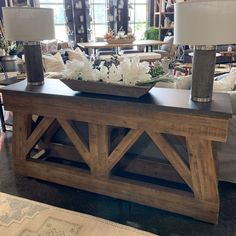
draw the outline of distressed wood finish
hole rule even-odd
[[[91,158],[91,174],[96,177],[107,177],[109,174],[109,169],[107,168],[108,152],[108,129],[106,126],[94,124],[89,124],[89,143]]]
[[[191,194],[184,191],[174,190],[167,188],[145,183],[145,185],[136,181],[128,180],[125,178],[117,178],[119,177],[105,179],[103,178],[92,177],[84,171],[73,168],[64,168],[55,164],[51,165],[40,162],[25,162],[25,167],[21,165],[17,170],[20,174],[46,180],[51,182],[55,182],[60,184],[82,189],[89,191],[111,196],[115,198],[118,198],[162,209],[192,217],[196,219],[202,220],[213,223],[217,223],[218,209],[218,204],[213,202],[194,199]],[[58,178],[54,177],[58,175]]]
[[[18,165],[22,165],[22,162],[26,162],[25,161],[28,156],[25,151],[25,149],[28,137],[31,131],[31,124],[32,116],[24,113],[14,112],[13,121],[14,127],[13,136],[12,147],[13,157],[17,157],[18,158],[13,158],[13,162],[16,169]]]
[[[49,127],[53,122],[54,120],[53,118],[49,118],[45,117],[39,124],[31,134],[27,140],[25,146],[25,155],[27,155],[36,144],[41,137],[44,133]]]
[[[34,109],[34,114],[47,116],[48,117],[55,117],[55,110],[60,118],[70,120],[78,120],[93,123],[99,122],[99,124],[123,127],[128,127],[134,129],[142,128],[144,130],[150,129],[150,119],[157,132],[164,133],[169,133],[181,136],[186,136],[190,135],[209,140],[216,141],[225,142],[227,136],[228,120],[215,117],[209,117],[197,115],[181,114],[183,111],[176,112],[162,111],[154,110],[152,106],[148,108],[144,105],[140,104],[134,104],[132,107],[128,101],[124,108],[124,104],[126,100],[121,104],[115,101],[114,103],[105,100],[99,99],[95,102],[94,100],[86,99],[86,97],[82,97],[82,99],[70,99],[67,97],[63,98],[53,96],[49,99],[50,103],[42,104],[42,97],[37,94],[34,94],[34,104],[31,103],[31,99],[27,96],[5,93],[4,98],[4,103],[8,110],[13,110],[19,112],[24,111],[30,114]],[[103,111],[104,109],[108,111],[104,117]],[[16,103],[20,99],[22,103]],[[137,117],[134,120],[133,117]]]
[[[177,171],[179,175],[183,178],[190,188],[192,189],[192,180],[190,170],[184,162],[179,155],[164,138],[159,134],[151,131],[147,131],[149,135],[159,148],[166,158],[172,165]]]
[[[193,186],[193,191],[196,198],[203,200],[219,203],[218,188],[217,173],[216,175],[215,161],[213,156],[212,143],[209,141],[204,140],[187,138],[187,144],[190,162],[190,167],[192,176]],[[207,173],[208,178],[205,177]]]
[[[71,140],[75,147],[81,155],[85,162],[90,166],[91,164],[91,157],[88,149],[86,146],[86,145],[82,139],[76,131],[72,128],[72,124],[68,121],[60,119],[58,119],[59,124],[60,124],[68,136]]]
[[[8,110],[12,110],[14,114],[13,153],[15,170],[22,175],[29,176],[102,194],[135,202],[181,214],[212,223],[217,223],[219,211],[219,199],[215,161],[212,148],[212,141],[218,141],[225,142],[227,137],[228,121],[231,116],[231,107],[228,95],[224,94],[214,94],[212,104],[195,104],[189,98],[189,91],[182,91],[163,89],[153,89],[145,97],[138,99],[118,98],[114,97],[89,95],[73,92],[61,82],[56,80],[46,80],[45,85],[36,87],[27,87],[26,82],[21,82],[16,85],[7,87],[2,90],[5,105]],[[137,140],[143,132],[147,133],[171,165],[157,162],[157,158],[151,159],[144,157],[130,156],[125,153]],[[120,170],[151,177],[167,179],[178,182],[183,182],[191,188],[192,192],[178,190],[168,187],[163,187],[145,182],[117,176],[113,172]],[[38,142],[40,149],[48,149],[48,155],[52,160],[57,158],[82,164],[88,164],[88,169],[72,165],[70,166],[53,162],[46,158],[34,160],[30,157],[30,151]],[[185,162],[169,141],[167,142],[164,133],[181,136],[185,139],[182,144],[187,146],[187,151],[189,155],[189,163]],[[52,143],[51,138],[61,126],[74,146],[62,144]],[[82,121],[88,123],[88,144],[75,127],[73,121]],[[31,127],[32,115],[38,115],[43,117],[33,131]],[[124,128],[110,141],[111,126]]]
[[[135,142],[140,136],[143,132],[142,130],[130,130],[129,132],[121,141],[109,156],[108,165],[109,170],[111,170],[118,162],[124,155],[127,151]]]

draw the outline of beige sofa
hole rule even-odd
[[[227,93],[229,93],[231,98],[231,102],[233,111],[233,116],[230,122],[229,126],[227,142],[225,143],[217,143],[216,145],[217,157],[219,169],[219,179],[225,181],[236,183],[236,91],[231,91]]]

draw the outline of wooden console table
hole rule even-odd
[[[29,176],[126,200],[174,212],[212,223],[217,223],[219,211],[219,200],[216,164],[213,154],[212,141],[225,142],[227,137],[228,122],[232,115],[231,106],[228,94],[214,94],[212,103],[206,104],[193,103],[190,99],[189,91],[184,90],[164,89],[153,88],[150,93],[139,99],[121,98],[109,96],[101,96],[78,93],[71,90],[60,81],[47,79],[43,86],[27,86],[26,81],[5,87],[2,91],[5,105],[7,109],[13,111],[14,121],[13,144],[13,160],[15,171],[25,176]],[[161,186],[156,183],[128,177],[115,173],[117,168],[129,170],[136,174],[140,171],[141,176],[150,174],[154,177],[162,178],[158,171],[157,160],[136,157],[129,161],[122,162],[128,149],[136,142],[145,131],[165,157],[189,190]],[[180,138],[188,153],[188,161],[184,160],[181,156],[166,138],[167,133]],[[61,144],[56,144],[52,137],[58,129],[63,130],[71,141],[71,145]],[[81,121],[87,129],[87,139],[76,129],[74,121]],[[125,132],[119,132],[111,138],[111,128],[124,127]],[[40,118],[32,126],[32,115],[36,115]],[[45,155],[35,159],[35,153],[45,151]]]

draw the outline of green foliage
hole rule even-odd
[[[164,74],[160,75],[157,77],[153,77],[151,80],[143,82],[139,82],[135,85],[140,86],[150,86],[157,83],[158,82],[173,83],[174,83],[174,79],[173,76],[172,76],[168,74],[162,75]]]
[[[149,40],[159,40],[159,29],[155,27],[150,27],[145,31],[144,35],[144,39]]]
[[[151,68],[149,72],[150,75],[151,73],[152,78],[155,78],[160,76],[164,74],[165,73],[162,66],[161,65],[157,65],[157,66]]]
[[[140,86],[149,86],[158,82],[163,82],[161,81],[168,82],[173,82],[168,79],[170,78],[167,78],[163,69],[161,65],[162,64],[160,64],[156,65],[157,66],[151,68],[149,72],[150,76],[151,74],[152,79],[148,81],[140,82],[139,82],[135,85]]]

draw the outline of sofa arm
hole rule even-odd
[[[236,115],[236,91],[235,90],[233,91],[228,91],[228,93],[230,96],[232,107],[233,114]]]

